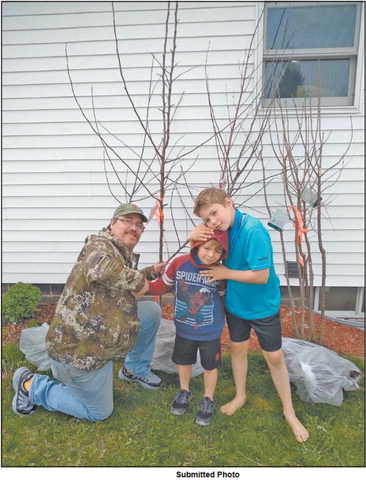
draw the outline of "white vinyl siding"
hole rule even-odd
[[[67,42],[71,72],[77,95],[87,114],[92,118],[91,92],[93,88],[98,119],[133,149],[141,148],[142,134],[126,98],[120,81],[113,37],[111,4],[107,2],[2,2],[3,135],[2,140],[3,173],[3,282],[64,283],[88,234],[95,232],[106,225],[117,203],[108,190],[103,165],[103,150],[99,141],[83,118],[73,98],[66,69],[65,46]],[[179,139],[179,147],[193,148],[212,135],[205,84],[204,65],[208,48],[208,67],[210,87],[217,114],[223,122],[227,116],[225,93],[237,92],[239,87],[238,65],[254,31],[262,4],[258,2],[179,2],[177,74],[187,72],[177,80],[175,98],[185,92],[173,126],[172,139]],[[363,101],[359,92],[358,101],[352,111],[339,108],[325,111],[322,124],[328,140],[324,152],[324,162],[333,163],[345,150],[350,138],[350,115],[354,132],[347,165],[338,183],[331,189],[332,197],[325,213],[324,238],[328,261],[327,286],[362,286],[364,281],[363,259],[364,171]],[[159,58],[162,49],[167,2],[116,2],[115,7],[123,61],[129,86],[138,106],[146,104],[152,52]],[[187,177],[196,191],[219,181],[216,147],[212,141],[187,158],[183,165],[189,167],[197,154],[198,159]],[[141,267],[157,261],[158,241],[158,224],[153,220],[148,226],[136,250],[141,254]],[[179,200],[174,203],[174,217],[180,230],[180,237],[183,242],[192,227]],[[260,218],[266,226],[268,219],[262,194],[249,199],[245,211]],[[278,233],[269,228],[275,251],[276,268],[284,285],[282,256]],[[268,188],[272,208],[284,201],[281,182],[278,177]],[[277,171],[269,139],[265,137],[263,154],[271,173]],[[174,229],[167,209],[166,235],[170,253],[176,249]],[[159,110],[152,109],[151,131],[158,139],[161,132]],[[285,238],[289,249],[288,260],[293,261],[293,227],[288,223]],[[124,202],[123,192],[117,181],[109,177],[114,193]],[[151,199],[138,202],[147,214],[155,202]],[[315,282],[319,286],[320,259],[315,253],[314,260],[317,276]],[[132,154],[120,145],[123,155],[134,166]],[[252,178],[261,179],[261,169],[257,165]],[[187,194],[183,199],[189,210],[193,205]],[[259,63],[262,51],[259,45],[259,52],[251,58]],[[250,84],[254,95],[257,81],[254,77]],[[355,86],[361,91],[363,74]],[[147,146],[146,153],[152,155],[152,148]]]

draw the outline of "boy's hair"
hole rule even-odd
[[[224,247],[223,246],[218,240],[219,239],[214,238],[210,238],[210,239],[198,246],[201,246],[206,245],[213,242],[217,244],[218,244],[219,248],[220,246],[223,252],[224,251]]]
[[[196,196],[193,212],[196,216],[199,216],[199,213],[202,208],[213,204],[218,203],[225,206],[225,199],[230,196],[223,190],[219,188],[214,187],[210,187],[201,191],[197,197]]]

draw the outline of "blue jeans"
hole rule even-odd
[[[45,375],[35,374],[30,389],[30,401],[51,411],[58,411],[82,419],[93,421],[103,420],[109,417],[113,410],[113,362],[111,361],[98,370],[92,371],[86,371],[73,368],[69,365],[51,360],[51,366],[53,375],[59,382],[52,379]],[[125,361],[125,367],[135,375],[146,376],[150,371],[150,365],[154,351],[156,334],[160,324],[161,314],[161,307],[155,302],[146,301],[138,303],[137,313],[141,324],[134,348],[127,355]]]

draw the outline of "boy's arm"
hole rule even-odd
[[[204,242],[208,240],[212,237],[214,230],[209,228],[205,225],[201,224],[197,226],[191,231],[189,238],[191,247],[196,242]]]
[[[225,266],[215,266],[209,267],[204,271],[200,275],[210,278],[209,282],[223,279],[230,280],[242,283],[255,284],[266,284],[270,276],[269,260],[271,252],[271,246],[268,232],[263,228],[252,228],[247,235],[247,239],[245,251],[245,257],[248,268],[241,270],[230,269]],[[235,263],[239,266],[241,264]],[[254,268],[253,271],[250,267]]]
[[[168,293],[172,291],[174,287],[174,283],[175,279],[176,269],[179,262],[179,256],[177,259],[173,259],[162,276],[152,281],[148,281],[148,294],[155,295],[162,295]]]
[[[171,291],[173,291],[171,287],[165,284],[162,278],[159,278],[153,281],[147,281],[148,287],[147,293],[151,295],[162,295]]]
[[[167,262],[158,263],[158,262],[153,265],[153,266],[145,268],[146,269],[141,270],[141,274],[142,272],[147,278],[145,278],[145,282],[143,287],[140,291],[136,292],[133,292],[135,296],[141,296],[147,293],[151,293],[149,291],[150,282],[146,279],[153,276],[153,277],[159,274],[164,273],[166,265]],[[159,280],[161,279],[160,277]]]
[[[214,266],[209,268],[206,270],[202,270],[200,273],[202,277],[210,278],[209,283],[219,280],[231,280],[243,283],[258,284],[263,284],[267,283],[269,276],[269,270],[268,268],[260,270],[234,270],[230,269],[225,266]]]
[[[140,296],[145,294],[152,295],[162,295],[171,291],[172,289],[167,285],[163,282],[162,278],[158,278],[157,280],[151,281],[145,280],[145,284],[143,288],[139,291],[138,292],[134,292],[135,296]]]

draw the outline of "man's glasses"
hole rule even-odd
[[[126,218],[117,218],[116,220],[120,221],[131,227],[134,226],[138,229],[142,231],[146,230],[145,229],[145,226],[140,222],[135,223],[132,219]]]

